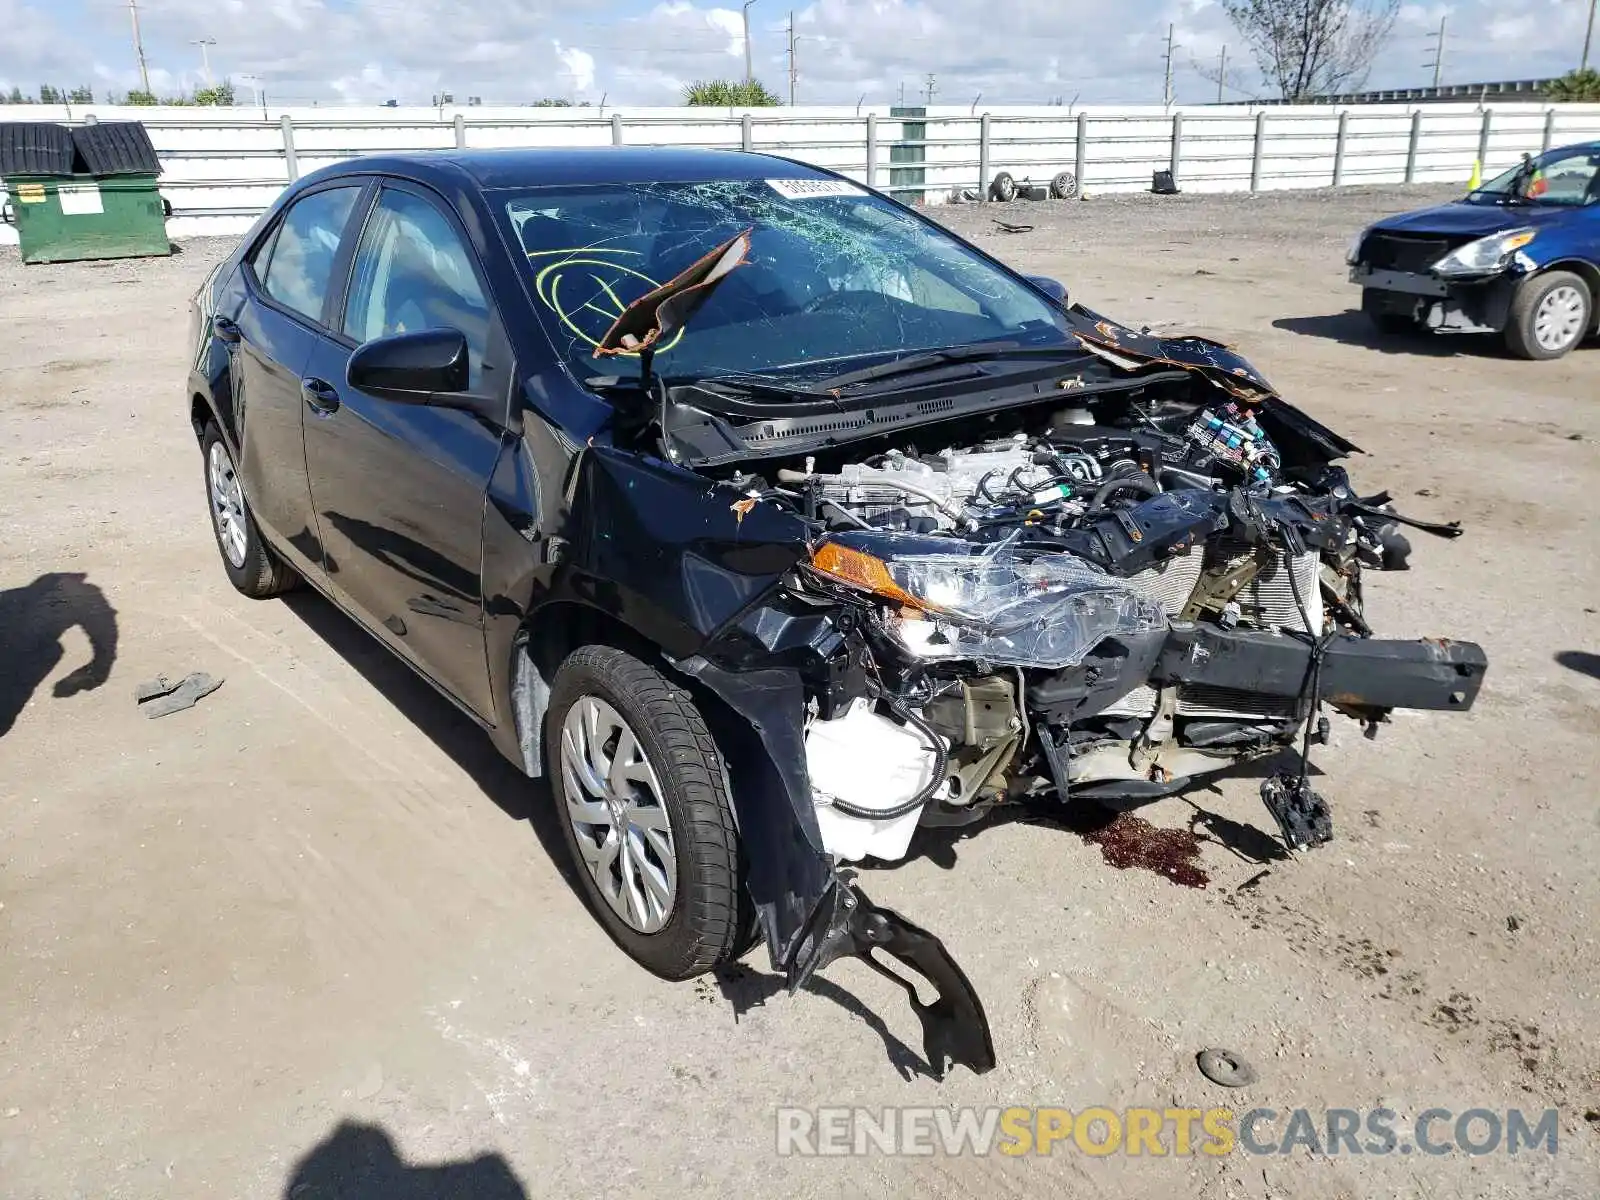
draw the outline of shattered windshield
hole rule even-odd
[[[618,362],[594,357],[596,347],[624,309],[745,229],[752,231],[748,261],[719,283],[687,325],[660,340],[654,369],[673,379],[775,373],[791,379],[837,370],[841,362],[869,364],[931,349],[987,342],[1072,349],[1063,315],[1039,294],[908,212],[843,180],[774,179],[673,183],[611,184],[531,190],[507,200],[506,212],[527,260],[539,315],[558,350],[581,379],[618,373]]]
[[[1600,203],[1600,154],[1590,147],[1577,152],[1556,151],[1525,162],[1488,182],[1471,194],[1474,199],[1498,203],[1532,203],[1556,206],[1579,207]]]

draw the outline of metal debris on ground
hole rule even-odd
[[[1221,1086],[1233,1088],[1248,1086],[1256,1081],[1257,1073],[1239,1054],[1225,1049],[1213,1048],[1200,1051],[1197,1057],[1197,1064],[1202,1074],[1209,1080]]]
[[[992,222],[1001,232],[1009,234],[1018,234],[1030,232],[1035,228],[1030,224],[1019,224],[1007,222],[996,218]]]
[[[164,676],[139,684],[135,690],[136,703],[148,718],[156,718],[187,709],[222,686],[223,680],[202,672],[194,672],[174,683]]]

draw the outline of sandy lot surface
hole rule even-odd
[[[1342,721],[1322,758],[1339,834],[1331,847],[1283,862],[1251,781],[1233,781],[1144,811],[1157,827],[1197,834],[1203,889],[1109,863],[1101,846],[1066,829],[1016,822],[924,843],[919,858],[866,880],[871,895],[942,935],[986,1000],[1001,1065],[988,1076],[926,1077],[917,1022],[893,987],[853,960],[792,1000],[780,992],[761,952],[723,978],[673,986],[644,974],[614,949],[567,882],[546,793],[518,776],[462,717],[314,594],[256,604],[232,592],[216,559],[184,397],[188,297],[224,245],[194,242],[168,261],[27,268],[0,252],[0,1191],[5,1197],[233,1197],[799,1194],[820,1196],[1593,1197],[1600,1174],[1600,881],[1600,525],[1600,347],[1552,364],[1521,363],[1476,342],[1369,340],[1340,266],[1346,237],[1366,221],[1439,195],[1391,188],[1305,196],[1130,198],[954,212],[951,221],[1012,263],[1069,281],[1075,296],[1126,321],[1194,328],[1239,343],[1285,394],[1367,448],[1352,468],[1364,488],[1392,487],[1406,511],[1468,525],[1454,544],[1417,536],[1413,572],[1370,579],[1369,618],[1387,636],[1445,634],[1482,641],[1492,660],[1484,695],[1470,716],[1400,715],[1375,744]],[[1401,1130],[1425,1108],[1561,1110],[1558,1153],[1092,1158],[1067,1145],[1050,1157],[776,1158],[776,1105],[1139,1105],[1394,1108]],[[134,709],[136,682],[195,669],[227,678],[197,709],[153,722]],[[1193,1054],[1216,1044],[1245,1054],[1261,1077],[1238,1092],[1205,1082]],[[1032,233],[1001,234],[995,216],[1035,223]]]

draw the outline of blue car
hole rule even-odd
[[[1491,180],[1458,201],[1381,220],[1353,239],[1348,256],[1351,281],[1363,287],[1363,309],[1382,332],[1499,333],[1515,355],[1530,359],[1558,359],[1597,331],[1597,301],[1600,297],[1600,141],[1548,151]]]

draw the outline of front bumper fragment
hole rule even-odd
[[[1487,657],[1479,645],[1445,639],[1387,640],[1339,636],[1327,645],[1320,667],[1317,692],[1326,703],[1364,710],[1408,709],[1466,711],[1473,706],[1487,668]],[[1202,684],[1282,697],[1298,697],[1306,692],[1312,664],[1313,645],[1307,638],[1278,633],[1225,631],[1208,626],[1182,624],[1172,629],[1151,673],[1152,683]]]
[[[963,1065],[980,1075],[997,1065],[990,1028],[978,993],[939,939],[890,910],[874,905],[862,891],[840,877],[814,913],[813,920],[788,967],[788,986],[793,993],[818,970],[841,957],[855,956],[905,990],[910,1004],[923,1025],[925,1057],[935,1076],[942,1079],[950,1065]],[[937,993],[930,1003],[920,1001],[916,985],[880,960],[880,951],[921,976]]]

